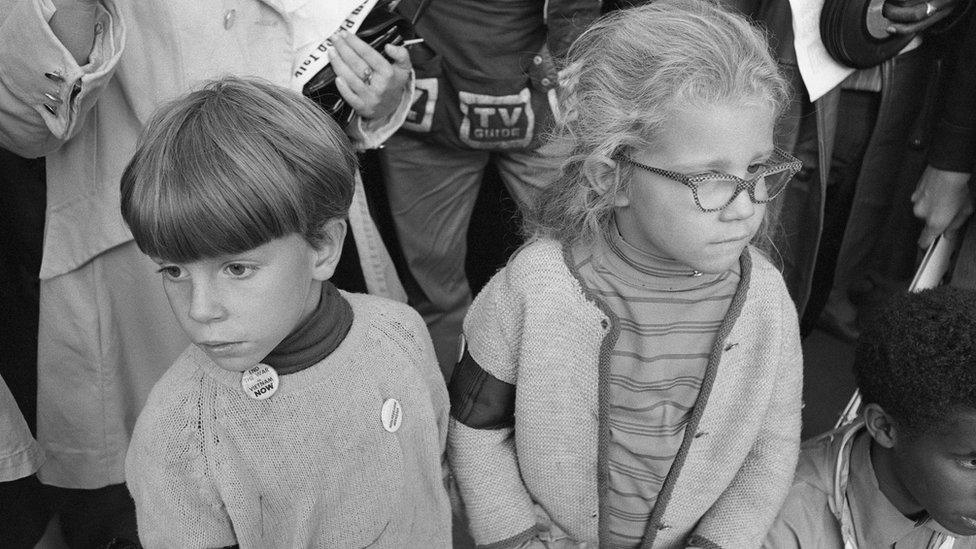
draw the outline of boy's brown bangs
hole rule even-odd
[[[318,231],[329,219],[346,215],[352,194],[355,158],[339,128],[313,104],[295,94],[264,82],[227,79],[211,84],[160,109],[147,126],[138,147],[121,179],[121,212],[141,250],[152,257],[181,263],[245,251],[296,232],[314,246]]]
[[[154,187],[159,191],[156,196],[133,196],[133,200],[141,200],[141,205],[133,210],[129,220],[132,233],[143,252],[152,257],[175,262],[187,262],[223,255],[241,253],[276,239],[302,230],[301,210],[287,194],[288,185],[278,182],[278,193],[271,195],[265,190],[277,188],[274,182],[252,181],[257,174],[250,174],[250,178],[235,178],[233,174],[211,172],[210,177],[201,177],[196,170],[181,170],[192,175],[190,179],[178,180],[164,176]]]

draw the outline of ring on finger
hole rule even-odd
[[[371,82],[371,75],[373,74],[373,70],[369,67],[366,67],[363,71],[361,78],[364,83],[368,86]]]
[[[931,2],[925,2],[925,17],[928,17],[938,10],[937,9]]]

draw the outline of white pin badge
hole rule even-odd
[[[402,408],[398,400],[390,398],[383,403],[381,415],[383,427],[388,432],[393,433],[398,430],[402,422]]]
[[[277,373],[271,366],[264,364],[258,364],[242,374],[241,383],[244,392],[250,397],[257,400],[263,400],[272,396],[277,390],[279,386],[279,378]]]

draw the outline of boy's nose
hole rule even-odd
[[[217,296],[215,290],[205,283],[194,283],[191,298],[188,316],[193,320],[200,323],[208,323],[223,318],[225,314],[225,310]]]

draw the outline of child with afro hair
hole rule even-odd
[[[805,442],[791,491],[766,541],[765,547],[870,548],[877,547],[976,548],[976,292],[950,287],[942,287],[893,297],[875,323],[862,334],[856,350],[854,372],[863,400],[861,415],[854,423]]]

